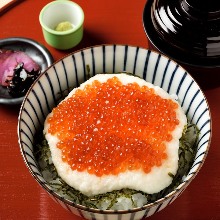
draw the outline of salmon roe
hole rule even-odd
[[[171,133],[179,123],[176,114],[177,103],[169,99],[164,99],[155,93],[154,89],[143,86],[140,87],[136,82],[123,85],[117,77],[113,77],[102,83],[96,80],[92,84],[86,85],[84,89],[78,89],[72,96],[61,103],[53,110],[53,114],[48,120],[50,126],[49,131],[52,135],[56,135],[60,140],[56,147],[62,150],[62,160],[66,162],[71,166],[72,170],[83,171],[99,176],[111,174],[115,175],[128,170],[136,170],[141,169],[146,173],[150,172],[153,166],[161,166],[163,160],[167,158],[165,142],[171,141],[172,137]]]

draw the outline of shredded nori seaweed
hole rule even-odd
[[[183,182],[183,178],[187,175],[194,160],[196,152],[197,146],[197,142],[199,131],[196,126],[192,124],[188,124],[186,128],[184,129],[183,134],[180,140],[178,170],[175,176],[171,173],[167,174],[173,178],[172,184],[166,188],[158,193],[152,194],[147,194],[143,192],[130,189],[125,189],[117,190],[103,194],[88,197],[77,190],[71,187],[67,184],[59,177],[55,167],[52,162],[50,150],[47,142],[42,134],[34,140],[39,140],[35,145],[35,157],[38,162],[39,168],[43,176],[48,183],[48,185],[54,189],[58,194],[71,201],[77,204],[83,205],[90,208],[98,208],[100,209],[103,205],[104,202],[106,205],[105,209],[111,209],[116,202],[119,197],[129,198],[132,202],[133,207],[137,207],[134,201],[132,196],[139,193],[145,197],[147,201],[147,203],[151,203],[163,197],[175,189],[179,185]]]

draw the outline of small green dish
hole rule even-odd
[[[64,50],[72,48],[78,44],[79,44],[83,37],[84,12],[80,6],[74,2],[66,0],[61,0],[57,1],[54,1],[46,5],[40,12],[39,19],[42,29],[45,40],[49,45],[57,49]],[[63,22],[72,24],[72,28],[68,30],[60,31],[55,30],[58,25]]]

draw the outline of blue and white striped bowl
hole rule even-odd
[[[185,189],[197,174],[206,158],[210,143],[211,137],[211,119],[210,112],[206,98],[198,85],[190,75],[181,67],[176,63],[160,54],[138,47],[123,45],[101,45],[81,50],[71,54],[57,62],[44,72],[33,85],[27,94],[22,104],[19,116],[18,129],[18,133],[20,148],[25,162],[31,174],[37,181],[49,194],[52,198],[74,214],[81,216],[87,219],[112,220],[126,219],[127,220],[142,219],[160,211],[175,200]],[[137,75],[152,83],[161,87],[170,94],[177,94],[181,105],[187,116],[190,121],[198,126],[200,130],[200,134],[198,142],[198,148],[195,160],[188,175],[185,177],[184,182],[168,195],[153,203],[142,207],[124,211],[115,211],[111,210],[105,211],[87,208],[64,199],[53,191],[47,184],[40,172],[36,161],[33,154],[33,143],[36,132],[43,129],[43,123],[48,113],[55,107],[62,96],[64,90],[69,92],[71,88],[78,86],[87,79],[88,68],[91,76],[100,73],[108,72],[109,73],[126,71]]]

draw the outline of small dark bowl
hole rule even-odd
[[[186,69],[193,76],[203,89],[209,88],[211,84],[214,87],[220,85],[220,73],[219,75],[220,67],[220,2],[212,0],[208,1],[200,0],[180,0],[176,1],[168,0],[147,0],[143,13],[143,24],[151,49],[156,50],[160,52],[174,60]],[[208,74],[212,74],[212,77],[207,77]]]
[[[1,39],[0,42],[0,49],[6,49],[11,50],[20,51],[24,52],[34,60],[41,68],[42,72],[51,65],[52,65],[53,61],[54,61],[52,56],[48,50],[42,45],[35,41],[31,39],[18,37],[14,37],[12,38]],[[6,87],[0,86],[0,104],[6,104],[10,105],[17,104],[21,104],[24,98],[25,97],[21,97],[15,98],[10,96]]]

